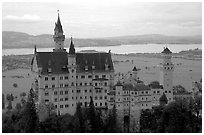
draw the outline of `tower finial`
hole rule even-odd
[[[69,54],[75,54],[75,50],[73,41],[72,40],[72,35],[71,37],[70,41],[71,39],[70,43]]]
[[[34,52],[35,54],[37,51],[36,45],[35,43]]]

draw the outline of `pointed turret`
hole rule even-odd
[[[72,40],[72,36],[71,38],[69,51],[69,54],[75,54],[75,48]]]
[[[172,53],[167,47],[165,48],[164,46],[164,50],[160,53],[167,54],[171,54]]]
[[[59,13],[59,9],[58,12],[58,19],[56,24],[55,22],[55,28],[59,33],[63,33],[63,31],[61,23]]]

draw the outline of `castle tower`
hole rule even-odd
[[[160,53],[162,53],[163,61],[161,68],[160,67],[161,72],[160,81],[161,85],[163,85],[163,89],[165,94],[166,94],[168,101],[168,103],[172,101],[173,101],[173,77],[174,65],[171,61],[172,53],[167,47]]]
[[[117,84],[115,86],[115,104],[117,112],[117,118],[119,126],[123,132],[124,129],[123,128],[124,115],[124,112],[123,107],[124,109],[123,100],[123,87],[122,83],[118,80]]]
[[[76,102],[76,95],[77,97],[76,92],[76,56],[75,51],[74,44],[72,40],[72,36],[71,38],[70,45],[68,56],[68,62],[69,76],[69,80],[71,88],[71,92],[69,92],[73,95],[71,96],[75,98],[72,100],[73,104],[76,104],[77,100]],[[74,113],[76,109],[76,107],[73,107],[72,110]]]
[[[59,9],[58,11],[58,19],[56,23],[55,22],[54,35],[53,36],[55,44],[55,49],[52,50],[55,52],[67,51],[66,50],[65,48],[64,50],[64,45],[65,35],[63,35],[63,31],[59,15]]]

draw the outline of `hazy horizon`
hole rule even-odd
[[[88,1],[83,1],[60,3],[41,3],[37,2],[33,3],[29,2],[24,3],[20,2],[16,3],[2,3],[2,31],[13,31],[26,33],[30,35],[53,34],[54,24],[57,20],[57,10],[60,9],[60,17],[64,32],[67,38],[72,35],[76,38],[96,38],[105,37],[128,36],[152,34],[159,34],[169,36],[189,36],[202,35],[202,3],[196,2],[164,2],[166,3],[158,2],[146,2],[120,1],[116,3],[116,1],[105,2],[101,1],[94,1],[86,0]]]

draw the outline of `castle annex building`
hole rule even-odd
[[[63,35],[63,30],[58,12],[58,19],[55,25],[53,39],[54,37],[55,47],[52,52],[37,52],[36,46],[34,56],[31,63],[31,69],[33,74],[33,78],[32,88],[36,91],[38,99],[37,98],[37,103],[39,107],[39,111],[43,112],[45,106],[53,102],[57,114],[63,114],[68,113],[72,115],[75,113],[77,103],[81,103],[82,106],[87,107],[90,101],[90,97],[93,97],[94,102],[96,109],[97,107],[104,108],[108,108],[108,99],[107,94],[114,82],[114,69],[112,61],[110,52],[106,53],[80,53],[82,52],[76,53],[72,37],[70,43],[69,51],[67,52],[64,46],[65,35]]]

